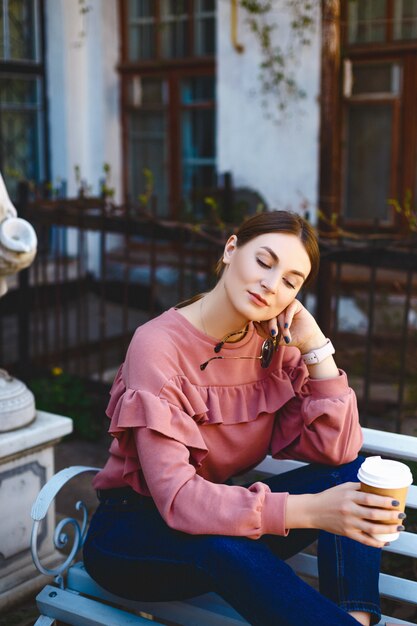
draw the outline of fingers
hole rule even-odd
[[[290,330],[290,326],[292,321],[292,316],[287,315],[286,310],[278,316],[278,320],[282,338],[284,340],[285,344],[289,344],[291,342],[292,338]]]
[[[273,317],[275,318],[270,319],[267,324],[268,326],[268,336],[271,337],[279,337],[280,331],[278,323],[277,318]]]
[[[395,500],[388,496],[383,496],[375,494],[364,492],[357,490],[355,497],[355,501],[359,504],[365,507],[375,508],[380,509],[385,509],[391,511],[398,511],[398,507],[399,503]]]
[[[386,523],[391,522],[389,523],[398,525],[402,523],[406,517],[405,515],[395,510],[391,511],[386,509],[365,507],[358,507],[358,512],[362,518],[366,519],[373,522]]]
[[[384,523],[391,522],[391,524],[401,525],[402,521],[406,519],[406,514],[398,510],[398,502],[389,497],[379,495],[360,491],[360,483],[344,483],[348,486],[351,485],[355,488],[354,501],[357,506],[357,512],[362,518],[371,522]]]
[[[373,547],[380,548],[385,545],[385,539],[377,536],[398,533],[404,530],[403,521],[407,516],[396,508],[398,504],[391,498],[367,493],[360,491],[360,483],[348,482],[332,488],[320,494],[321,506],[321,516],[319,528],[323,523],[332,531]],[[327,511],[328,516],[323,514],[323,510]]]
[[[259,335],[265,339],[270,338],[278,337],[279,342],[281,343],[282,335],[281,329],[279,324],[277,318],[273,318],[269,320],[261,322],[253,322],[256,329]]]
[[[372,547],[379,548],[379,549],[387,545],[387,542],[379,540],[363,532],[353,532],[350,536],[350,538],[363,544]]]
[[[258,322],[254,322],[257,331],[263,338],[272,337],[278,337],[279,343],[283,345],[291,343],[293,339],[290,328],[295,316],[304,308],[298,300],[293,300],[278,316],[266,321]]]
[[[262,338],[266,339],[269,337],[273,336],[271,329],[274,326],[271,324],[274,320],[270,320],[267,322],[253,322],[254,325],[257,332]]]
[[[376,547],[381,547],[386,544],[383,539],[378,539],[378,535],[394,534],[405,530],[403,522],[406,518],[406,514],[398,510],[398,502],[389,497],[363,492],[358,489],[360,483],[346,483],[346,485],[351,485],[355,488],[354,500],[357,508],[353,511],[356,518],[355,527],[359,529],[362,536],[359,540],[369,545]]]
[[[361,531],[377,539],[379,535],[384,534],[392,534],[404,531],[404,526],[397,522],[393,524],[372,523],[364,519],[358,527],[359,527]]]
[[[298,300],[295,300],[283,311],[279,314],[277,318],[282,335],[283,339],[286,344],[290,343],[292,339],[290,329],[294,317],[299,310],[301,305]]]

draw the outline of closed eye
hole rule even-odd
[[[296,286],[286,279],[285,278],[283,279],[285,284],[292,289],[296,289]]]
[[[261,260],[262,259],[257,258],[256,260],[259,265],[264,268],[271,269],[271,266]]]

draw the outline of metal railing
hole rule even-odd
[[[87,379],[109,383],[122,359],[135,328],[155,315],[198,292],[210,289],[215,282],[214,267],[222,249],[224,233],[196,225],[176,223],[156,219],[150,214],[114,206],[99,197],[73,200],[37,201],[20,208],[20,213],[33,224],[39,239],[38,255],[32,266],[20,274],[8,294],[0,302],[0,363],[24,378],[35,371],[56,366]],[[322,270],[314,288],[301,296],[336,345],[338,366],[345,368],[357,392],[364,423],[384,429],[402,431],[417,414],[417,253],[415,247],[391,241],[334,242],[322,240]]]
[[[405,420],[417,418],[417,361],[415,357],[417,348],[417,246],[414,240],[402,238],[380,239],[374,238],[360,241],[332,242],[321,240],[322,269],[317,286],[317,297],[328,304],[323,313],[322,325],[334,339],[338,349],[338,364],[346,370],[357,391],[363,422],[376,427],[383,427],[380,422],[373,420],[373,416],[387,419],[391,429],[401,433]],[[408,430],[409,434],[417,434],[417,419],[414,428],[411,424]]]

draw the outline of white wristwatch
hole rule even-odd
[[[327,337],[325,345],[319,348],[313,350],[305,354],[301,355],[303,362],[307,365],[317,364],[321,362],[326,358],[331,355],[335,353],[334,347],[331,341]]]

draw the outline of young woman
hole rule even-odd
[[[388,498],[360,492],[356,476],[361,459],[356,458],[362,441],[354,392],[349,388],[345,374],[336,367],[333,347],[312,316],[296,298],[299,291],[317,272],[319,257],[317,241],[312,229],[299,215],[276,210],[251,217],[227,241],[219,268],[220,278],[212,291],[166,312],[137,329],[113,386],[108,411],[113,442],[106,467],[94,478],[100,504],[92,519],[84,550],[85,567],[102,586],[125,597],[147,600],[179,599],[215,590],[254,626],[297,626],[375,624],[380,620],[378,577],[381,543],[372,537],[384,520],[392,519],[393,502]],[[269,453],[278,458],[293,458],[311,462],[302,468],[245,486],[232,485],[231,478],[255,466]],[[284,560],[318,538],[320,593],[296,576]],[[397,525],[386,526],[384,532],[397,531]]]

